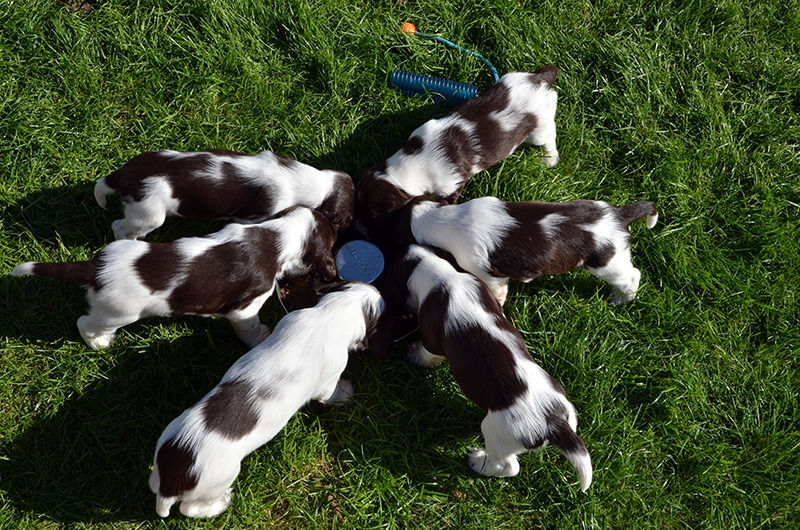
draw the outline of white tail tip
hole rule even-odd
[[[648,229],[652,229],[656,224],[658,220],[658,213],[653,214],[655,215],[648,215],[646,218],[646,225]]]
[[[94,195],[96,200],[98,204],[101,208],[105,209],[107,204],[107,196],[115,191],[115,190],[108,186],[105,181],[105,176],[95,185],[94,191]]]
[[[19,265],[14,268],[10,273],[12,275],[30,275],[34,274],[33,270],[34,266],[37,262],[30,261],[32,262],[26,262]]]
[[[581,490],[582,492],[586,492],[592,483],[593,477],[593,470],[590,456],[588,452],[576,452],[574,453],[563,453],[566,457],[574,466],[578,472]]]

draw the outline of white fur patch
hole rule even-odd
[[[509,231],[517,225],[517,221],[508,214],[499,199],[492,197],[483,197],[457,205],[447,205],[436,208],[431,208],[432,203],[422,203],[413,210],[411,226],[416,242],[444,249],[452,254],[461,267],[475,274],[486,283],[492,283],[490,257]]]

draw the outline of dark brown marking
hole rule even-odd
[[[508,231],[489,258],[492,269],[491,274],[497,277],[506,277],[521,280],[529,280],[542,275],[557,275],[572,271],[586,262],[591,267],[603,266],[614,256],[615,248],[608,246],[598,247],[593,234],[581,228],[581,225],[592,225],[602,218],[605,212],[601,207],[591,201],[571,201],[563,203],[529,202],[503,203],[503,207],[519,223]],[[557,233],[550,235],[542,228],[541,221],[550,214],[560,214],[566,219],[552,229]]]
[[[176,246],[172,244],[165,244],[149,243],[147,251],[134,262],[134,269],[138,275],[143,285],[153,293],[167,290],[180,273],[182,262],[181,256]]]
[[[214,392],[206,399],[202,406],[202,414],[205,426],[209,430],[213,431],[231,440],[238,440],[248,435],[257,425],[259,417],[256,401],[257,397],[251,383],[235,379],[218,385]],[[259,398],[264,399],[271,395],[267,389],[259,389]]]
[[[420,152],[423,148],[425,143],[422,137],[418,136],[411,136],[407,141],[403,149],[403,153],[409,156],[414,155]]]
[[[477,161],[478,154],[476,142],[462,125],[454,124],[443,131],[439,140],[437,147],[443,151],[446,157],[454,167],[457,175],[461,177],[462,185],[473,174],[472,169]]]
[[[587,455],[588,451],[583,441],[571,428],[566,418],[566,414],[561,414],[558,410],[547,415],[548,435],[549,443],[565,454]]]
[[[352,221],[355,208],[355,187],[352,179],[347,173],[341,172],[337,172],[336,181],[330,193],[316,209],[331,222],[335,230],[346,230]]]
[[[303,262],[310,267],[315,268],[324,281],[329,281],[335,279],[338,273],[335,260],[332,253],[332,248],[337,238],[337,232],[329,221],[320,213],[312,211],[314,218],[314,225],[305,243],[303,251]]]
[[[173,315],[190,314],[204,315],[223,314],[246,307],[257,297],[273,289],[277,268],[276,258],[278,254],[276,235],[273,231],[263,228],[253,227],[244,230],[242,240],[229,242],[214,246],[184,266],[185,280],[171,292],[167,300]]]
[[[647,216],[658,214],[658,210],[654,202],[646,201],[640,201],[624,205],[617,208],[616,213],[620,223],[629,229],[632,223]]]
[[[398,210],[414,198],[413,196],[380,177],[382,173],[381,166],[385,172],[385,164],[365,171],[360,178],[358,184],[358,199],[356,215],[360,228],[368,239],[379,245],[385,242],[390,235],[393,219]]]
[[[552,87],[556,80],[558,75],[558,69],[554,64],[550,64],[532,73],[532,83],[536,84],[541,83],[545,83],[549,86]]]
[[[177,443],[173,437],[162,444],[156,457],[156,461],[160,481],[159,486],[159,493],[164,497],[168,498],[175,497],[193,489],[197,486],[198,479],[191,471],[195,461],[194,452],[185,446]]]
[[[96,289],[100,286],[97,280],[99,265],[99,256],[90,261],[78,262],[50,263],[35,263],[32,268],[32,273],[36,275],[47,277],[62,281],[66,281],[86,286],[90,286]]]

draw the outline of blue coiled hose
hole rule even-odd
[[[478,96],[477,86],[425,75],[413,73],[402,70],[393,70],[390,75],[389,82],[390,87],[396,90],[405,96],[422,95],[429,95],[434,102],[444,104],[448,106],[457,106],[464,102]]]
[[[402,70],[393,70],[390,75],[389,82],[390,87],[405,96],[422,95],[429,95],[434,102],[444,104],[448,106],[457,106],[464,102],[478,96],[477,86],[450,80],[413,73]],[[414,30],[412,34],[418,37],[435,40],[448,46],[465,52],[479,58],[489,66],[496,82],[500,79],[493,65],[484,57],[477,53],[459,46],[441,37],[424,34]]]

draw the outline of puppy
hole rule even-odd
[[[507,74],[483,94],[462,104],[449,116],[427,122],[413,132],[404,147],[383,163],[365,171],[359,179],[357,215],[361,232],[368,235],[384,228],[393,213],[416,196],[429,195],[454,204],[468,178],[509,156],[523,141],[544,147],[545,153],[543,161],[547,166],[555,166],[558,161],[555,119],[557,93],[552,87],[557,75],[557,68],[552,64],[533,73],[515,72]]]
[[[219,231],[205,237],[182,238],[172,243],[161,244],[130,240],[115,241],[101,250],[95,258],[87,262],[45,263],[28,262],[15,267],[11,275],[37,274],[88,286],[89,314],[79,318],[77,325],[84,340],[93,349],[106,348],[115,340],[117,329],[147,316],[173,316],[190,314],[203,316],[222,315],[231,321],[238,337],[250,347],[254,347],[269,334],[269,329],[260,323],[258,311],[273,292],[276,279],[315,268],[324,279],[331,280],[338,274],[331,251],[337,235],[329,221],[316,211],[296,205],[273,219],[257,224],[231,224]]]
[[[416,242],[441,248],[452,254],[460,266],[485,282],[502,306],[507,295],[509,278],[527,282],[541,275],[557,275],[581,268],[612,284],[611,304],[623,304],[634,300],[642,273],[632,265],[630,247],[630,224],[645,217],[648,228],[652,228],[659,218],[655,203],[644,201],[616,207],[605,202],[578,200],[560,203],[535,202],[505,202],[493,197],[483,197],[456,205],[443,205],[420,198],[409,204],[411,230]]]
[[[280,321],[271,336],[236,362],[212,391],[170,423],[158,440],[153,469],[149,482],[151,490],[157,494],[156,511],[162,517],[168,517],[171,505],[181,501],[180,512],[189,517],[211,517],[223,512],[231,503],[231,485],[240,471],[240,462],[247,455],[273,438],[300,407],[312,399],[329,404],[340,404],[349,400],[353,393],[352,382],[339,378],[347,364],[349,350],[365,346],[383,309],[383,300],[375,287],[356,282],[337,286],[319,300],[316,306],[291,312]]]
[[[589,454],[583,441],[575,432],[577,421],[575,407],[566,399],[564,388],[533,361],[521,336],[503,314],[502,309],[486,285],[470,274],[457,271],[440,250],[412,244],[392,265],[383,293],[388,308],[396,313],[398,307],[417,312],[421,341],[411,345],[407,357],[413,363],[424,366],[434,365],[446,358],[455,378],[466,397],[488,413],[480,426],[486,442],[486,449],[476,449],[467,455],[469,467],[478,473],[489,476],[515,476],[519,471],[518,454],[553,444],[577,468],[583,492],[591,485],[592,468]],[[374,340],[377,348],[386,348],[385,330]]]
[[[107,195],[119,190],[123,200],[124,218],[114,221],[112,226],[116,239],[138,239],[162,225],[167,216],[212,219],[263,220],[291,206],[300,205],[318,210],[331,222],[336,230],[346,228],[352,219],[355,201],[354,185],[351,177],[342,171],[320,170],[267,150],[251,156],[230,151],[210,150],[199,152],[180,152],[163,150],[139,154],[118,170],[101,179],[95,186],[94,194],[99,205],[105,209]]]

